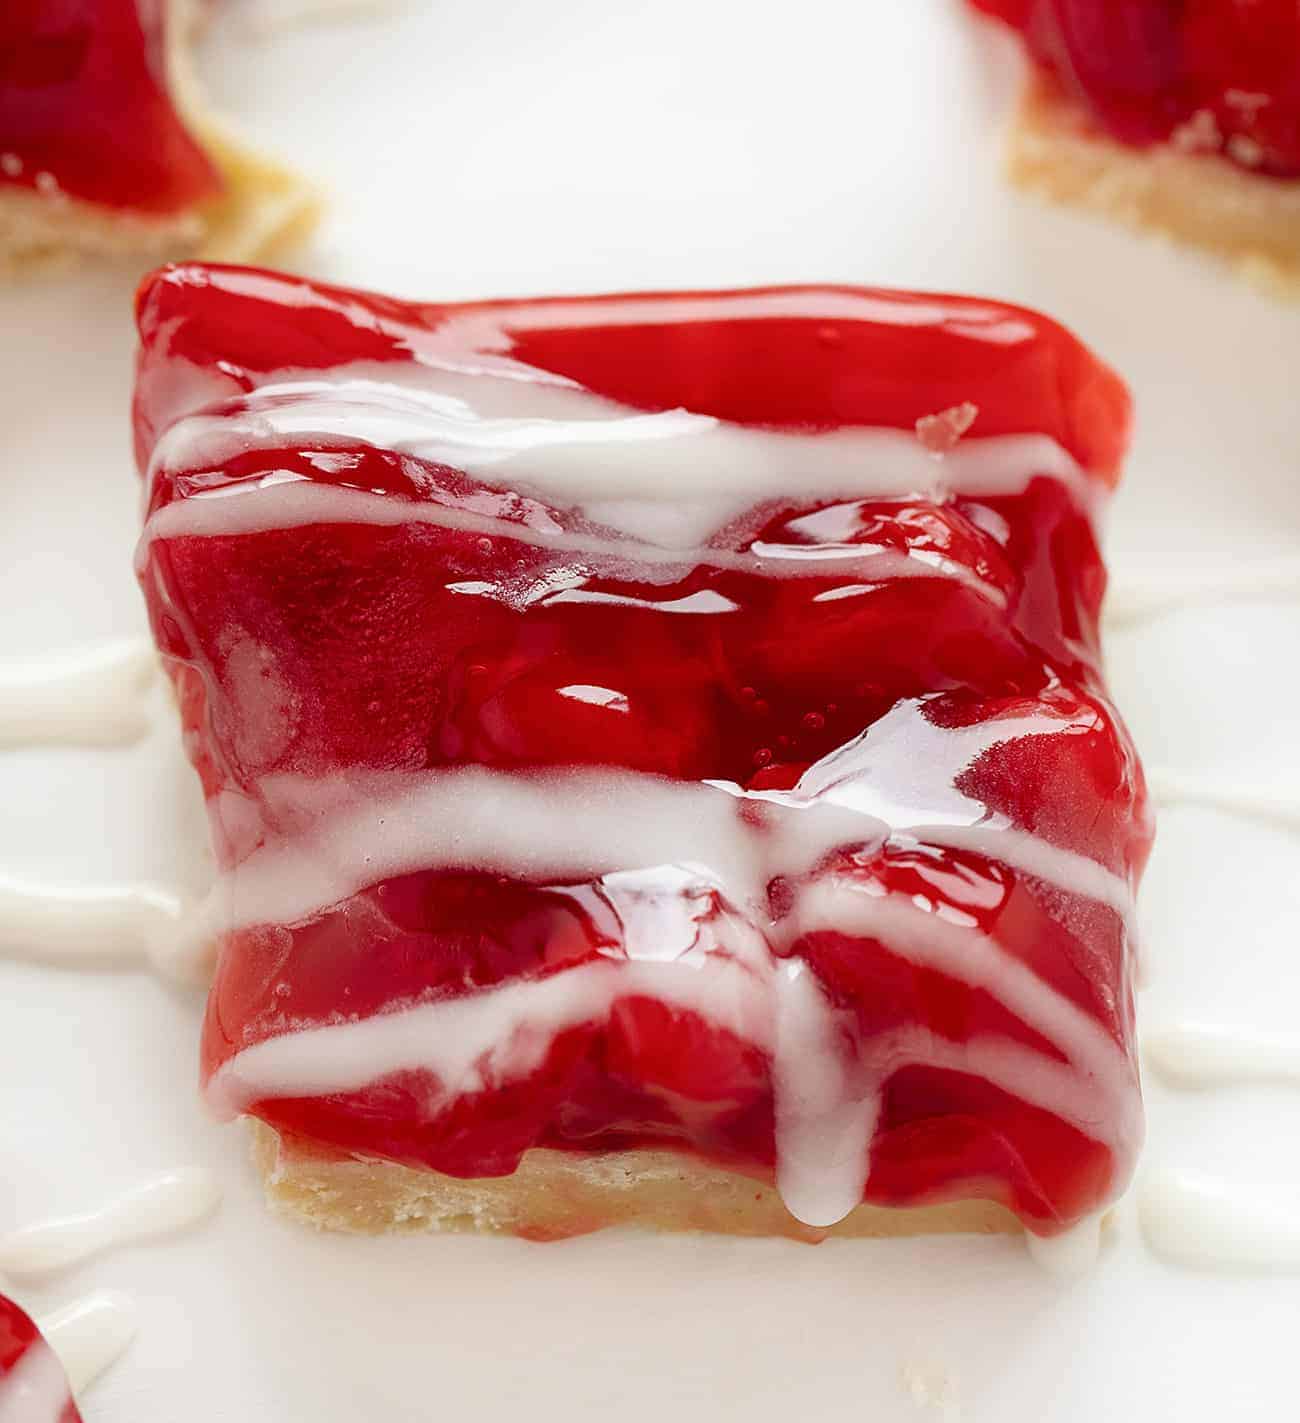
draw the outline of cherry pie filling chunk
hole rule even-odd
[[[1127,442],[1129,402],[1121,382],[1061,327],[1031,312],[976,299],[833,287],[439,305],[409,303],[248,269],[192,265],[164,269],[142,286],[135,433],[149,499],[137,568],[207,801],[221,878],[209,909],[219,945],[201,1052],[210,1101],[324,1152],[474,1178],[508,1175],[537,1146],[586,1155],[661,1146],[776,1184],[796,1218],[828,1227],[863,1201],[889,1207],[991,1198],[1048,1236],[1102,1209],[1125,1185],[1142,1135],[1131,1000],[1131,903],[1150,840],[1141,770],[1101,678],[1097,620],[1106,580],[1093,529]]]

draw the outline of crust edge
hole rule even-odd
[[[1012,1212],[994,1201],[970,1200],[940,1205],[894,1208],[863,1204],[830,1230],[813,1229],[792,1218],[772,1185],[668,1149],[641,1149],[586,1155],[542,1148],[527,1152],[517,1172],[508,1177],[465,1180],[385,1162],[336,1158],[252,1120],[253,1158],[272,1210],[321,1230],[365,1235],[458,1232],[519,1236],[534,1240],[555,1240],[623,1224],[665,1232],[694,1231],[747,1236],[777,1236],[814,1243],[828,1237],[882,1238],[926,1234],[1012,1234],[1023,1229]]]
[[[1097,132],[1083,111],[1041,72],[1030,78],[1013,125],[1007,155],[1007,172],[1014,185],[1056,202],[1092,210],[1133,228],[1160,235],[1213,254],[1274,295],[1300,298],[1300,183],[1282,183],[1252,173],[1214,155],[1195,155],[1167,146],[1146,150],[1132,149]]]

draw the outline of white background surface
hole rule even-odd
[[[1139,437],[1111,530],[1119,572],[1295,553],[1300,539],[1300,308],[1275,306],[1196,260],[1013,197],[997,181],[996,134],[1017,74],[1013,48],[946,0],[660,0],[652,5],[437,0],[351,23],[250,36],[246,0],[204,48],[205,77],[219,105],[334,189],[331,219],[299,266],[325,276],[431,298],[800,280],[869,282],[971,291],[1039,305],[1073,326],[1131,379],[1140,405]],[[205,1121],[194,1092],[198,1004],[137,973],[86,974],[0,961],[0,1229],[96,1204],[154,1168],[203,1161],[228,1184],[222,1214],[190,1238],[121,1252],[21,1294],[42,1310],[101,1285],[133,1293],[142,1317],[137,1344],[85,1400],[87,1423],[414,1423],[432,1419],[807,1420],[1068,1423],[1295,1418],[1300,1280],[1190,1274],[1147,1255],[1127,1202],[1095,1275],[1068,1289],[1034,1271],[1017,1240],[796,1244],[607,1234],[551,1246],[465,1238],[371,1241],[316,1237],[263,1214],[239,1133]],[[16,656],[144,627],[129,560],[138,511],[127,442],[132,272],[79,274],[0,293],[0,654]],[[1149,1023],[1181,1015],[1290,1030],[1300,1002],[1300,846],[1284,831],[1185,808],[1165,815],[1146,893]],[[1111,637],[1115,688],[1150,763],[1297,784],[1300,607],[1187,608]],[[14,752],[0,756],[0,869],[66,881],[192,874],[196,787],[180,774],[166,721],[151,742],[126,752]],[[1264,1088],[1178,1096],[1151,1085],[1149,1163],[1192,1167],[1300,1199],[1300,1094]]]

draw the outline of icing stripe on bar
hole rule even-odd
[[[1126,1054],[1099,1022],[1045,982],[993,938],[977,930],[955,924],[901,896],[880,896],[847,879],[834,879],[811,886],[801,894],[795,913],[798,934],[827,930],[875,938],[892,953],[917,966],[935,969],[958,981],[988,991],[1025,1024],[1056,1045],[1082,1074],[1075,1082],[1080,1090],[1073,1107],[1061,1101],[1052,1103],[1052,1111],[1099,1139],[1110,1139],[1121,1161],[1134,1159],[1141,1139],[1140,1115],[1136,1105],[1136,1070]],[[1023,1096],[1012,1080],[1006,1089]]]
[[[865,544],[851,550],[792,546],[786,551],[768,544],[759,552],[702,547],[687,551],[665,549],[654,544],[611,539],[558,528],[549,532],[434,502],[418,502],[395,495],[317,483],[286,472],[283,477],[192,496],[163,507],[148,519],[135,558],[139,569],[153,542],[176,538],[233,536],[329,524],[349,524],[388,527],[422,524],[512,541],[627,570],[629,566],[650,565],[658,582],[674,573],[683,576],[698,565],[768,576],[791,577],[827,576],[850,569],[869,582],[918,577],[948,577],[964,584],[1001,607],[1007,602],[1002,590],[982,580],[964,564],[927,550],[899,551]]]
[[[157,671],[157,657],[152,645],[142,639],[115,642],[29,662],[0,664],[0,747],[61,744],[93,746],[127,744],[140,739],[149,727],[147,695]]]
[[[287,776],[261,782],[265,819],[274,827],[264,845],[219,879],[216,893],[229,909],[229,927],[298,922],[385,878],[432,867],[483,867],[534,881],[589,880],[613,872],[669,865],[691,866],[737,901],[760,901],[773,875],[807,873],[828,850],[847,845],[884,845],[888,826],[856,811],[820,804],[801,807],[751,805],[758,824],[747,823],[735,796],[714,787],[613,769],[563,769],[536,776],[464,765],[425,772],[379,773],[324,782]],[[222,817],[246,807],[213,806]]]
[[[264,829],[265,842],[221,877],[205,913],[220,928],[299,922],[383,879],[430,868],[479,867],[539,882],[592,879],[611,872],[670,864],[695,867],[737,902],[762,903],[772,877],[806,875],[828,853],[847,846],[879,850],[892,835],[975,851],[1065,890],[1106,904],[1128,921],[1133,907],[1127,882],[1095,861],[992,819],[980,806],[962,824],[927,824],[926,807],[909,816],[891,808],[890,820],[833,800],[751,795],[728,783],[693,783],[613,769],[556,769],[535,776],[465,765],[422,772],[369,773],[326,780],[289,776],[270,778],[259,784],[261,806],[232,792],[210,804],[210,813],[231,831],[222,838],[238,845],[245,823]]]
[[[814,433],[742,426],[682,409],[646,414],[565,384],[416,366],[397,371],[362,364],[334,369],[328,381],[284,372],[250,394],[178,420],[160,437],[150,462],[150,480],[160,474],[218,467],[248,450],[342,445],[377,447],[458,469],[491,485],[528,493],[653,544],[683,550],[704,545],[711,534],[769,500],[921,497],[937,503],[952,495],[992,497],[1022,492],[1035,477],[1050,477],[1069,488],[1082,509],[1093,517],[1104,501],[1104,491],[1054,439],[1037,433],[966,439],[941,457],[928,451],[912,432],[883,427],[846,427]]]

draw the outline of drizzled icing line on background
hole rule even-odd
[[[82,650],[23,662],[0,663],[0,747],[59,744],[94,746],[126,745],[143,737],[149,726],[147,695],[156,676],[158,660],[151,644],[143,639],[112,641]]]

